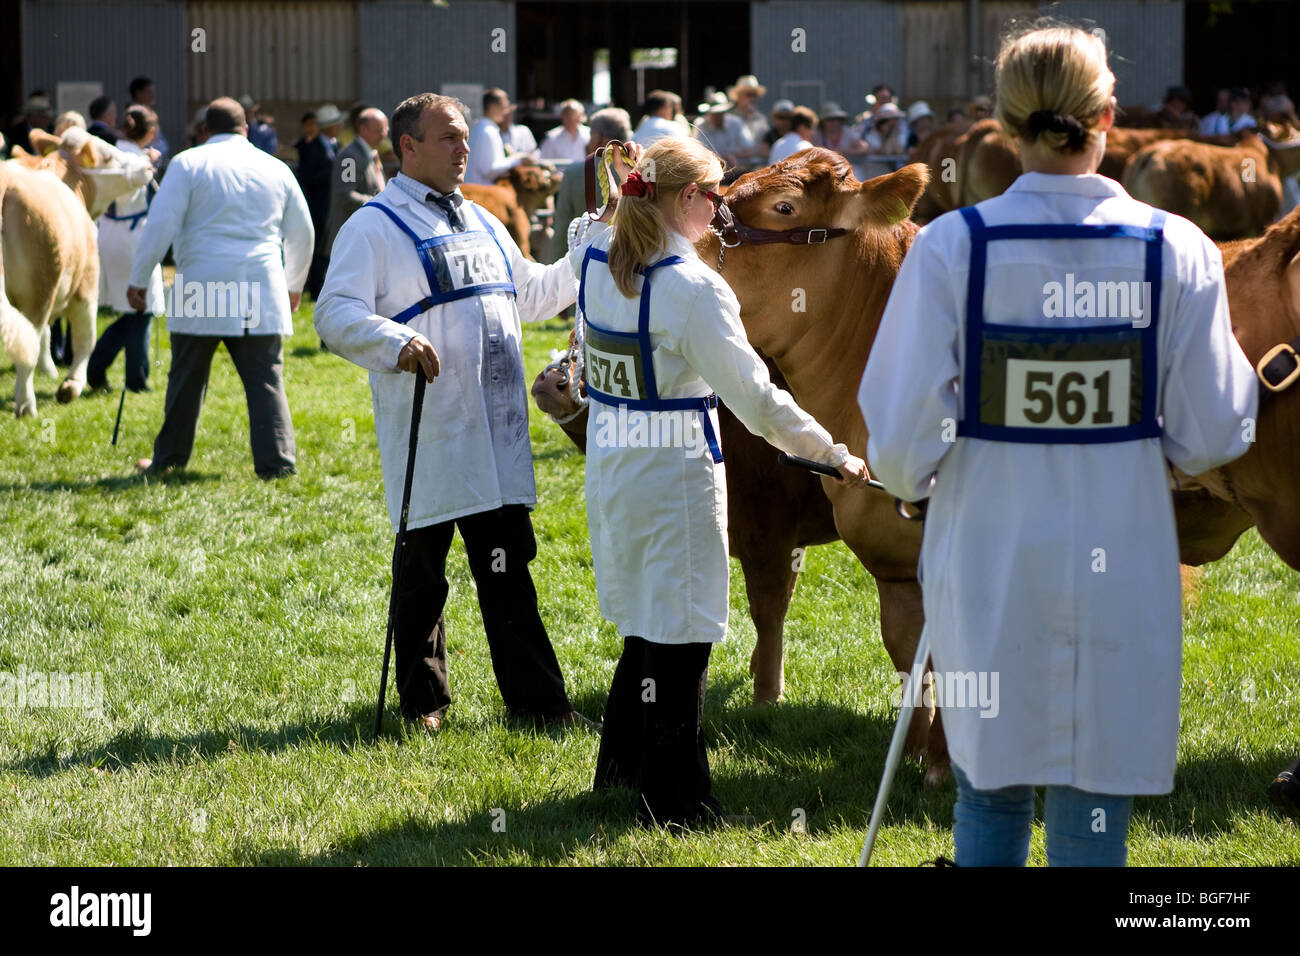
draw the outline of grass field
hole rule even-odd
[[[390,693],[389,735],[376,747],[368,742],[384,634],[391,546],[365,372],[319,350],[306,308],[286,349],[287,386],[297,434],[299,476],[267,485],[253,475],[243,392],[225,351],[218,351],[190,470],[162,483],[133,476],[131,462],[148,453],[161,420],[167,361],[165,332],[152,395],[127,395],[119,445],[109,446],[118,393],[56,405],[53,380],[37,378],[38,418],[12,419],[12,368],[0,372],[0,673],[90,673],[103,682],[103,716],[70,708],[0,707],[0,864],[844,864],[856,859],[892,728],[893,672],[880,644],[875,586],[842,544],[811,549],[787,625],[787,704],[754,708],[747,666],[754,639],[737,563],[733,562],[731,635],[713,654],[706,724],[716,793],[731,813],[752,815],[758,823],[680,838],[635,828],[631,793],[590,793],[598,738],[590,732],[541,733],[506,722],[486,653],[471,579],[458,540],[450,562],[449,655],[455,699],[443,732],[434,739],[402,732]],[[1250,532],[1228,558],[1207,569],[1188,605],[1179,772],[1172,796],[1137,800],[1129,860],[1138,865],[1300,863],[1300,830],[1271,810],[1264,787],[1300,746],[1300,600],[1296,578]],[[532,429],[540,500],[534,519],[541,553],[533,568],[546,620],[576,706],[599,718],[621,641],[597,613],[584,510],[581,457],[557,428],[533,409]],[[904,866],[951,852],[952,786],[925,792],[918,763],[901,769],[876,860]],[[568,333],[557,319],[526,331],[526,366],[534,372]],[[1036,824],[1031,864],[1043,863],[1041,824]]]

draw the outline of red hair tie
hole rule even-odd
[[[633,170],[621,188],[620,193],[624,196],[635,196],[640,197],[653,195],[654,184],[644,178],[638,170]]]

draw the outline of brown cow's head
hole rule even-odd
[[[510,171],[509,179],[520,205],[530,217],[547,202],[548,198],[557,192],[563,175],[546,165],[535,164],[527,166],[516,166]]]
[[[92,218],[98,218],[113,201],[138,189],[152,178],[153,168],[145,157],[120,151],[110,144],[78,127],[72,127],[65,131],[61,139],[37,130],[31,132],[30,141],[40,155],[33,156],[16,147],[13,160],[27,167],[52,172],[80,197]]]
[[[739,177],[725,198],[733,214],[748,227],[767,230],[826,227],[850,229],[850,234],[812,244],[744,244],[723,250],[721,274],[736,293],[749,340],[788,372],[782,359],[795,350],[824,354],[838,352],[863,364],[894,278],[917,227],[907,219],[930,178],[925,165],[912,164],[890,174],[859,182],[843,155],[815,147],[800,152],[778,164]],[[718,266],[721,242],[710,234],[697,247],[706,264]]]

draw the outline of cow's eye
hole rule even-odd
[[[776,204],[776,210],[779,214],[788,216],[794,214],[794,207],[788,202],[783,201]]]

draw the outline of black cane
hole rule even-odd
[[[413,481],[415,456],[426,382],[426,378],[422,368],[417,368],[410,431],[403,495],[393,559],[393,581],[388,615],[387,630],[374,730],[374,741],[377,742],[381,732],[390,655],[393,642],[395,618],[395,609],[401,584],[403,565],[402,561],[410,499]]]
[[[116,446],[124,403],[126,388],[124,387],[122,391],[117,412],[111,443],[112,446]]]
[[[833,478],[840,477],[837,468],[779,451],[778,460],[781,464],[804,469],[817,474]],[[906,520],[924,520],[928,499],[917,502],[905,502],[901,499],[895,497],[895,507],[898,514]],[[871,479],[866,483],[870,487],[882,491],[886,490],[884,485],[877,480]],[[906,508],[908,504],[917,509],[915,514],[907,512]]]

